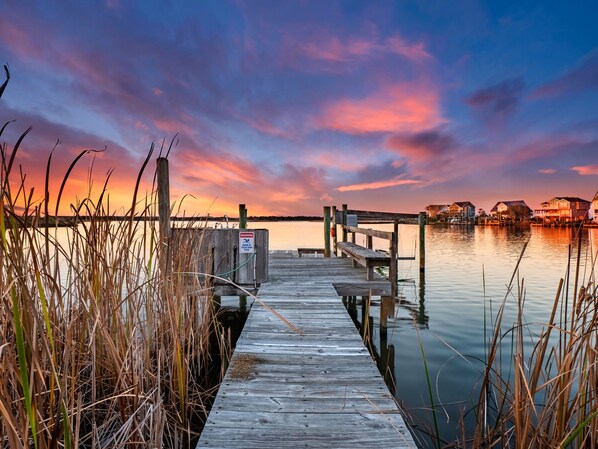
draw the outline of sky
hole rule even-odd
[[[303,0],[191,1],[65,0],[61,1],[1,0],[0,5],[0,62],[10,67],[11,80],[0,102],[0,122],[11,121],[0,138],[10,150],[21,133],[32,126],[16,158],[41,201],[48,157],[53,149],[50,183],[54,196],[71,161],[83,150],[94,150],[81,159],[66,184],[65,199],[74,203],[102,185],[108,173],[111,207],[128,209],[138,172],[153,142],[156,148],[143,179],[142,190],[150,188],[157,155],[175,141],[169,154],[171,198],[188,214],[235,214],[239,203],[247,204],[249,215],[321,215],[323,206],[347,204],[352,209],[418,213],[427,205],[469,201],[487,211],[498,201],[523,199],[533,208],[555,196],[576,196],[591,200],[598,187],[598,2],[549,1],[315,1]]]

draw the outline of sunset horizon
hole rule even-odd
[[[34,200],[42,201],[47,161],[52,151],[50,186],[53,202],[69,164],[83,151],[92,150],[80,160],[66,185],[61,215],[72,212],[67,205],[87,196],[91,178],[95,195],[110,172],[108,191],[112,210],[128,210],[137,176],[153,142],[155,149],[141,182],[141,196],[150,191],[157,157],[169,151],[171,196],[186,215],[236,216],[240,202],[255,216],[320,216],[323,206],[347,204],[353,209],[416,213],[430,205],[469,201],[487,212],[499,201],[523,200],[533,209],[554,197],[579,197],[591,202],[598,188],[598,66],[598,35],[593,24],[597,6],[573,7],[558,3],[432,4],[381,2],[209,2],[165,6],[159,2],[141,7],[125,1],[107,0],[91,11],[79,2],[7,2],[0,13],[0,47],[11,76],[2,100],[1,121],[8,124],[1,138],[10,151],[21,134],[31,126],[14,161],[23,168],[29,187],[35,186]]]

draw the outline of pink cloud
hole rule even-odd
[[[134,124],[135,128],[143,131],[147,131],[149,130],[148,126],[143,123],[139,120],[136,120]]]
[[[341,38],[337,36],[331,36],[326,33],[321,33],[316,39],[299,46],[299,52],[311,59],[337,63],[377,57],[390,54],[396,54],[416,62],[423,62],[434,59],[426,50],[424,44],[420,42],[411,44],[397,34],[385,40],[380,39],[375,32],[370,36]]]
[[[386,47],[390,50],[407,58],[413,61],[420,62],[433,59],[430,53],[427,52],[423,43],[409,44],[405,42],[402,38],[396,36],[388,39],[386,42]]]
[[[350,48],[341,43],[338,38],[331,38],[328,42],[324,43],[312,42],[306,44],[300,47],[300,50],[309,58],[313,59],[336,62],[342,62],[347,60],[352,54]]]
[[[540,169],[539,168],[538,173],[550,175],[554,174],[558,171],[555,169]]]
[[[378,189],[382,188],[398,186],[403,185],[412,185],[422,183],[418,180],[406,179],[402,179],[395,177],[395,178],[367,183],[356,184],[337,187],[339,188],[335,189],[342,192],[351,191],[356,191]]]
[[[184,123],[190,121],[190,117],[183,117],[182,120],[176,120],[160,118],[153,119],[153,124],[155,128],[159,131],[172,135],[176,133],[183,133],[190,137],[194,135],[198,126],[191,123]]]
[[[579,140],[566,135],[554,135],[550,136],[543,136],[517,148],[511,156],[512,160],[516,162],[525,162],[530,160],[552,156],[560,152],[564,148],[571,146],[577,145],[581,142]]]
[[[60,142],[53,154],[49,181],[50,197],[50,210],[54,212],[55,203],[62,179],[75,157],[84,151],[90,150],[102,152],[91,152],[80,159],[69,176],[61,202],[59,213],[71,214],[70,203],[74,204],[89,196],[93,201],[97,198],[109,171],[115,170],[108,185],[111,209],[130,207],[135,179],[141,167],[142,157],[136,157],[126,149],[112,141],[62,125],[51,122],[40,116],[6,108],[7,115],[16,119],[18,123],[12,124],[6,128],[3,137],[8,143],[10,149],[22,131],[25,124],[31,124],[33,129],[25,138],[16,156],[14,168],[21,166],[26,176],[27,189],[33,189],[33,199],[40,202],[43,198],[46,163],[53,145],[60,138]],[[142,192],[151,185],[151,169],[147,169],[143,181]],[[17,182],[19,171],[15,169],[11,175],[11,182]]]
[[[306,157],[307,163],[322,167],[330,168],[348,172],[355,172],[363,168],[367,165],[367,159],[362,151],[358,152],[338,151],[328,151],[330,152],[321,153]]]
[[[215,187],[220,188],[224,186],[238,188],[243,185],[252,185],[262,182],[262,174],[260,169],[252,163],[233,156],[223,151],[209,151],[193,148],[192,150],[188,150],[177,154],[176,161],[177,171],[181,177],[185,177],[194,183],[200,183],[204,186]]]
[[[442,116],[440,111],[439,96],[434,86],[419,85],[414,83],[402,83],[391,86],[365,98],[357,99],[342,99],[325,106],[323,112],[316,120],[316,125],[321,128],[334,130],[352,134],[362,134],[376,132],[386,132],[417,131],[432,128],[446,121]]]
[[[20,26],[22,23],[16,23],[12,20],[7,20],[0,17],[0,38],[7,44],[8,44],[13,52],[27,58],[36,59],[43,57],[42,47],[36,44],[31,33],[26,32],[27,27]]]
[[[281,128],[277,126],[269,121],[259,117],[250,117],[246,115],[235,114],[238,118],[256,130],[262,133],[277,137],[287,138],[288,139],[293,139],[294,137],[293,133],[287,130]]]
[[[577,166],[571,167],[571,170],[575,171],[580,175],[584,176],[591,175],[598,175],[598,165],[588,165],[584,166]]]

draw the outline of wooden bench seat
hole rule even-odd
[[[374,280],[374,267],[379,266],[383,266],[390,267],[390,256],[361,246],[350,242],[337,242],[337,249],[341,252],[352,258],[354,267],[356,262],[366,267],[367,273],[367,280]]]
[[[325,252],[325,248],[299,248],[297,249],[298,253],[298,256],[301,257],[304,255],[324,256]]]

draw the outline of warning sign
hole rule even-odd
[[[247,231],[239,232],[239,253],[254,253],[254,232]]]

